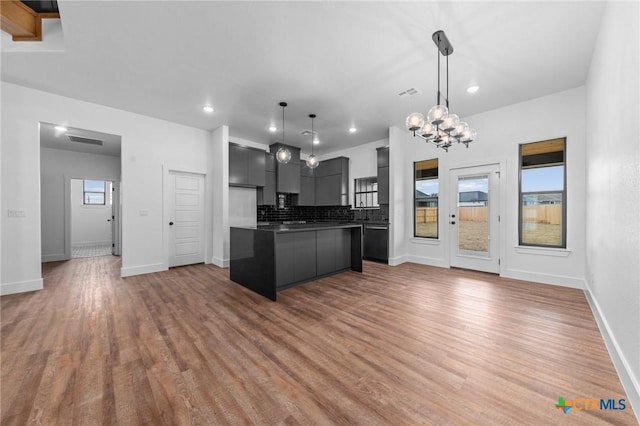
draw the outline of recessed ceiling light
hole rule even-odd
[[[467,87],[467,92],[471,94],[475,93],[479,90],[479,86],[475,85],[474,85]]]
[[[62,132],[66,132],[68,129],[66,127],[62,126],[54,126],[55,130]]]
[[[214,112],[214,108],[213,107],[209,105],[206,105],[202,108],[204,112],[208,113],[212,113]]]
[[[271,132],[273,132],[277,131],[277,127],[275,125],[271,125],[269,128],[270,133]]]
[[[353,133],[357,132],[357,128],[352,126],[352,127],[349,128],[349,132],[352,133]]]

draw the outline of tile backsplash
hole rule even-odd
[[[352,210],[351,206],[297,206],[293,204],[296,196],[291,194],[278,194],[278,196],[284,196],[284,208],[279,208],[278,206],[260,205],[257,208],[257,222],[264,222],[302,221],[313,222],[321,222],[344,221],[363,220],[366,216],[369,220],[376,221],[388,221],[388,206],[382,206],[378,209]]]

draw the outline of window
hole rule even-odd
[[[519,244],[524,245],[566,248],[566,183],[565,150],[566,138],[556,139],[520,145],[520,197],[519,220]]]
[[[438,168],[438,159],[432,159],[414,163],[414,218],[414,236],[418,237],[433,238],[438,238],[438,199],[439,191]]]
[[[105,190],[106,186],[105,181],[91,180],[83,180],[83,205],[105,205]]]
[[[378,198],[378,188],[377,177],[370,177],[366,178],[359,178],[354,180],[354,198],[355,208],[366,208],[379,207]]]

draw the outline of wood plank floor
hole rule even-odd
[[[348,272],[284,291],[275,304],[228,280],[229,271],[209,265],[195,265],[137,277],[119,278],[119,261],[111,256],[44,264],[45,285],[43,291],[1,297],[1,425],[182,424],[358,424],[367,425],[452,424],[638,424],[628,403],[625,411],[560,411],[553,406],[559,398],[626,398],[582,291],[504,279],[482,273],[405,264],[395,268],[365,261],[363,274]]]

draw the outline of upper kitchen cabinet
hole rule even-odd
[[[280,147],[286,147],[291,153],[291,160],[286,164],[276,161],[276,193],[287,193],[296,194],[300,193],[300,148],[294,147],[287,145],[278,143],[270,145],[270,152],[275,155]]]
[[[346,157],[338,157],[328,160],[323,160],[314,171],[315,175],[315,205],[320,206],[327,206],[348,205],[349,171],[349,159]]]
[[[277,200],[276,191],[276,164],[275,156],[270,153],[264,153],[266,162],[265,167],[265,186],[257,189],[257,205],[276,205]]]
[[[377,161],[378,169],[377,167],[378,185],[378,203],[382,205],[389,205],[389,163],[389,146],[385,147],[377,148]]]
[[[265,186],[266,179],[265,178],[265,151],[259,149],[238,145],[239,144],[229,143],[229,186],[260,187]]]
[[[300,167],[300,192],[298,195],[296,205],[301,206],[315,206],[315,180],[314,169],[310,169],[303,162]]]

